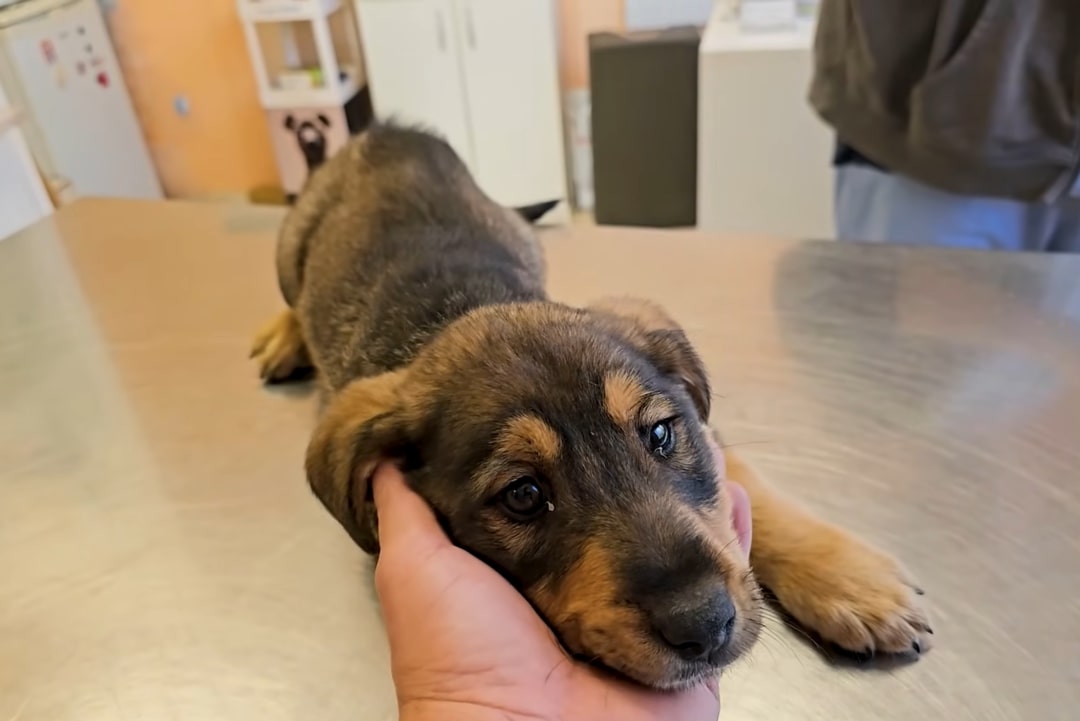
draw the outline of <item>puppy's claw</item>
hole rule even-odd
[[[851,653],[851,657],[857,662],[862,664],[869,663],[874,657],[873,649],[865,649],[865,650]]]
[[[933,635],[933,630],[925,621],[915,617],[905,618],[905,620],[908,624],[917,631]]]

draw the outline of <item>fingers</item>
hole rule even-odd
[[[721,480],[726,477],[726,460],[724,451],[712,435],[707,433],[706,439],[712,451],[714,457],[714,461]]]
[[[383,463],[376,471],[373,478],[373,493],[378,515],[378,527],[380,547],[383,555],[400,553],[412,556],[429,553],[450,543],[431,509],[423,499],[409,488],[400,470],[391,464]]]
[[[709,680],[693,687],[674,693],[660,693],[644,689],[640,690],[636,705],[640,709],[646,711],[647,718],[666,719],[715,719],[720,715],[719,678]]]
[[[749,558],[752,541],[752,515],[749,497],[745,489],[737,483],[728,479],[724,485],[730,501],[732,524],[738,538],[738,542],[746,558]]]
[[[752,539],[752,531],[751,508],[748,494],[740,484],[726,479],[726,459],[723,449],[712,435],[707,433],[706,437],[713,454],[719,481],[723,482],[730,501],[733,526],[738,537],[739,543],[745,555],[749,557]]]

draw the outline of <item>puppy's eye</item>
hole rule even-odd
[[[509,515],[519,520],[532,520],[549,508],[548,498],[536,479],[532,477],[526,476],[514,481],[501,492],[499,499],[502,506]]]
[[[667,420],[656,423],[648,430],[647,437],[647,442],[650,452],[662,458],[666,458],[670,456],[674,450],[675,442],[675,434],[670,421]]]

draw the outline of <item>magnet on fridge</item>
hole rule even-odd
[[[55,47],[52,41],[48,39],[41,41],[40,45],[43,56],[47,63],[51,65],[55,63],[57,58]]]
[[[98,73],[96,78],[97,82],[101,87],[106,88],[109,86],[109,78],[106,72],[103,71]]]
[[[54,71],[54,77],[57,87],[62,88],[66,87],[66,74],[62,65],[56,65]]]
[[[80,76],[85,74],[86,70],[86,64],[81,60],[77,62],[76,67],[77,72]]]

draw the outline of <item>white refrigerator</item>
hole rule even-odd
[[[52,204],[28,148],[19,126],[21,117],[7,102],[1,87],[0,90],[0,241],[52,213]]]
[[[0,0],[0,83],[11,104],[22,111],[21,128],[39,166],[49,179],[68,184],[76,196],[106,196],[156,199],[162,197],[162,191],[124,82],[97,0]]]

